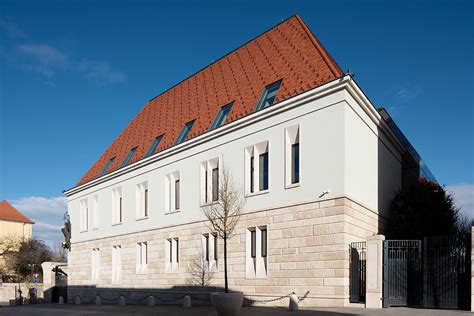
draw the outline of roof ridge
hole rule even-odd
[[[299,18],[298,13],[291,14],[292,15],[262,32],[242,44],[236,48],[230,51],[214,61],[200,69],[196,71],[182,80],[173,85],[169,88],[165,89],[164,91],[152,98],[146,103],[148,103],[154,100],[165,93],[170,90],[189,79],[215,64],[221,60],[235,52],[253,41],[267,33],[293,18]]]
[[[320,53],[323,59],[332,72],[336,77],[340,77],[343,73],[342,69],[340,67],[337,63],[330,55],[326,49],[313,33],[308,27],[306,24],[298,14],[294,15],[307,34],[313,44]]]

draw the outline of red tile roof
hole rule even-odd
[[[107,173],[119,169],[124,159],[132,148],[139,146],[129,163],[130,164],[142,159],[156,137],[165,134],[155,153],[172,146],[183,126],[194,118],[196,121],[187,139],[189,139],[207,132],[220,108],[230,102],[235,101],[225,123],[234,121],[253,112],[264,88],[275,81],[282,79],[282,83],[275,100],[275,104],[342,76],[343,72],[297,14],[281,23],[179,83],[164,93],[149,101],[128,126],[115,140],[77,184],[81,185],[98,177],[109,159],[115,158]]]
[[[21,213],[15,208],[8,202],[8,201],[4,200],[0,203],[0,220],[9,221],[20,222],[33,224],[35,223]]]

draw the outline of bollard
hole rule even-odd
[[[63,303],[64,305],[64,299],[61,295],[58,300],[58,304],[62,305]]]
[[[298,311],[299,307],[298,306],[298,298],[296,294],[295,293],[291,293],[289,297],[289,311]]]
[[[99,295],[97,295],[95,299],[95,305],[101,305],[101,299]]]
[[[124,306],[125,304],[125,298],[122,294],[119,299],[119,305]]]
[[[155,299],[153,295],[149,295],[151,296],[148,296],[147,303],[148,306],[155,306]]]
[[[79,295],[78,294],[75,298],[75,303],[76,305],[80,305],[81,304],[81,300]]]
[[[188,295],[186,295],[183,300],[183,308],[191,308],[191,297]]]

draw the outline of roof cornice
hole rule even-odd
[[[347,75],[307,91],[267,108],[250,114],[214,130],[208,132],[186,141],[183,143],[164,150],[153,155],[107,174],[76,187],[74,187],[63,192],[67,198],[75,194],[125,174],[174,155],[219,137],[253,124],[312,101],[342,90],[348,91],[351,95],[359,104],[373,122],[385,133],[397,150],[402,154],[405,149],[393,133],[375,108],[359,87],[351,76]]]

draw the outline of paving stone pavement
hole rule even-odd
[[[141,315],[194,316],[200,315],[207,316],[217,316],[217,314],[211,306],[197,306],[190,309],[184,309],[179,306],[158,306],[152,307],[133,305],[122,306],[114,305],[103,305],[99,306],[91,305],[69,305],[47,304],[42,304],[38,305],[29,305],[13,307],[0,307],[0,316],[64,316],[91,315],[132,315],[137,316]],[[467,311],[443,310],[436,310],[409,308],[394,308],[375,310],[371,310],[360,308],[322,308],[306,309],[295,312],[289,312],[286,308],[268,307],[244,307],[241,311],[242,316],[257,316],[264,315],[289,316],[296,315],[307,316],[311,315],[318,316],[323,316],[376,315],[431,316],[451,315],[455,316],[468,315],[474,315]]]

